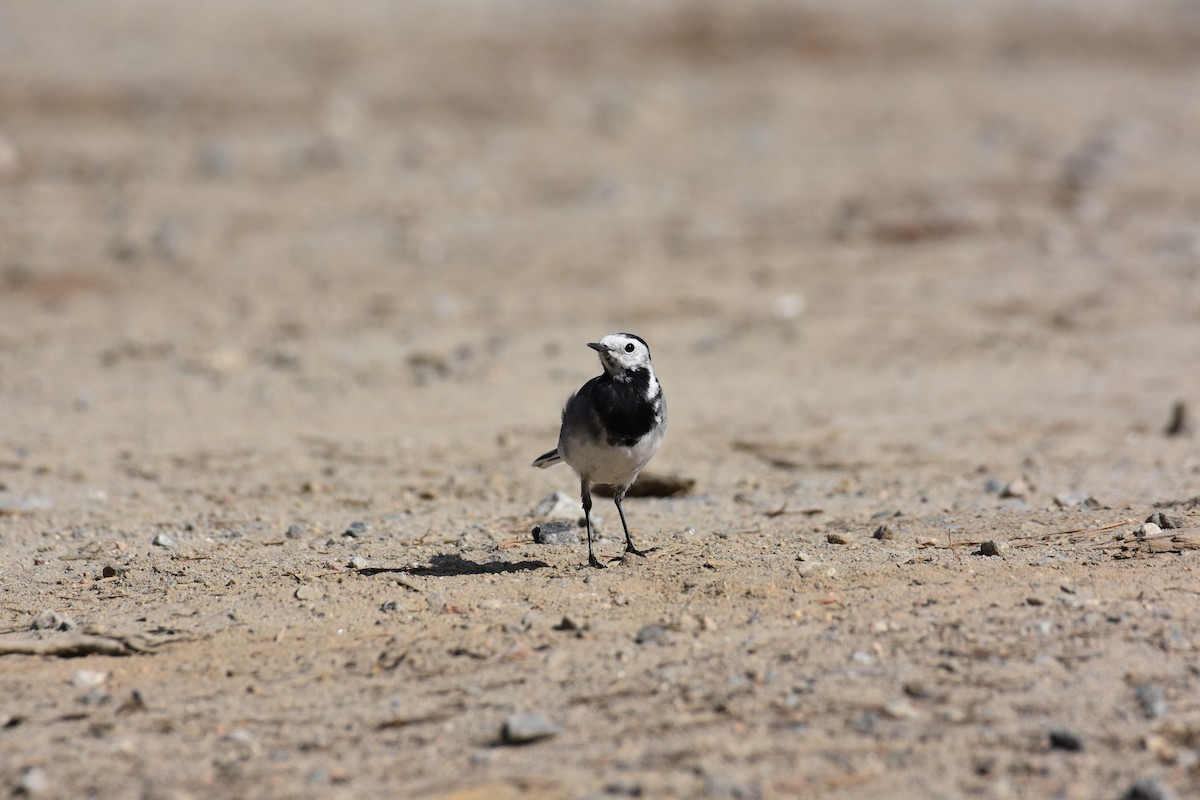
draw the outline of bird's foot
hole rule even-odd
[[[657,551],[661,548],[653,547],[643,550],[639,550],[631,544],[626,544],[625,553],[645,557],[652,553]]]
[[[598,560],[594,554],[589,554],[589,566],[595,568],[599,569],[603,569],[604,565]]]

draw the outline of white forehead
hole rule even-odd
[[[627,344],[633,344],[635,348],[635,352],[639,350],[648,354],[648,349],[645,344],[637,338],[623,333],[615,333],[607,335],[601,339],[601,343],[612,349],[624,351]]]

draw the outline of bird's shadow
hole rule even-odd
[[[362,568],[357,571],[360,575],[369,576],[385,573],[394,573],[424,576],[442,577],[460,575],[475,575],[523,572],[549,567],[549,563],[539,560],[527,560],[516,562],[491,561],[486,563],[474,562],[452,552],[433,556],[428,566],[401,567],[397,568],[377,567]]]

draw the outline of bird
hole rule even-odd
[[[625,552],[643,556],[651,552],[637,549],[630,535],[622,505],[626,493],[642,469],[661,448],[667,425],[667,408],[664,395],[653,369],[648,344],[639,336],[628,333],[614,333],[586,345],[598,353],[604,373],[591,379],[567,399],[562,411],[561,426],[557,447],[537,458],[531,465],[543,469],[565,461],[579,477],[588,538],[588,564],[596,569],[603,567],[593,551],[593,534],[590,513],[592,507],[591,490],[594,485],[607,485],[613,488],[613,499],[620,517],[626,541]]]

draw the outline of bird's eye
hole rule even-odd
[[[635,346],[633,343],[627,343],[624,349],[628,353],[634,352]]]

